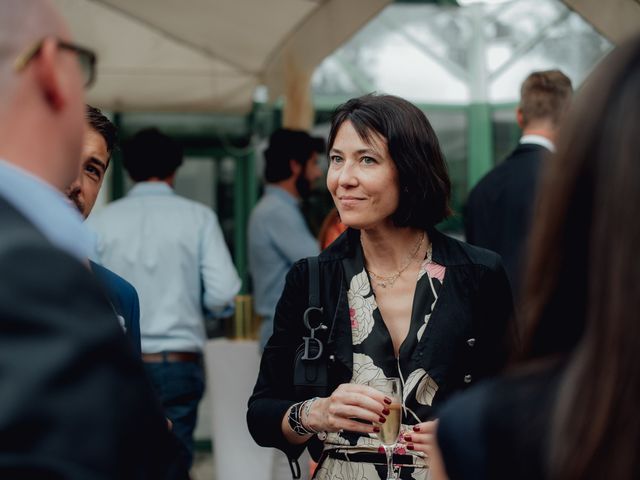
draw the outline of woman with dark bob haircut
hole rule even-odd
[[[256,385],[249,403],[247,419],[252,435],[259,445],[280,448],[293,462],[307,446],[319,463],[314,476],[318,479],[370,480],[382,478],[427,479],[430,442],[414,443],[411,435],[430,435],[438,408],[453,393],[501,370],[506,360],[512,304],[508,283],[498,255],[463,243],[437,232],[435,225],[449,215],[450,181],[437,138],[424,113],[404,99],[386,95],[368,95],[348,101],[334,112],[328,144],[330,164],[326,182],[341,219],[348,229],[317,258],[297,261],[287,276],[285,288],[276,310],[273,334],[265,348]],[[384,388],[395,377],[402,390],[396,399]],[[386,434],[399,419],[401,433]],[[318,307],[304,315],[310,305]],[[392,456],[390,444],[397,440]]]
[[[623,480],[640,479],[640,414],[640,262],[638,258],[640,231],[638,208],[640,201],[640,36],[614,50],[583,84],[559,137],[558,151],[543,173],[528,257],[524,295],[525,351],[510,374],[470,390],[444,407],[436,434],[450,479]]]

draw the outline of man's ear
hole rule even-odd
[[[521,130],[524,129],[524,118],[523,113],[521,107],[518,106],[516,109],[516,119],[519,126]]]
[[[37,57],[33,59],[36,69],[36,76],[38,84],[46,101],[54,111],[60,111],[66,103],[66,99],[62,84],[62,77],[60,71],[59,50],[54,39],[46,38]]]

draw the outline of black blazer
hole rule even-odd
[[[546,148],[535,144],[520,144],[506,159],[487,174],[470,192],[464,214],[466,242],[497,252],[502,258],[515,297],[518,297],[522,272],[522,257],[528,235],[539,175],[544,158],[550,153]]]
[[[0,197],[0,434],[0,478],[109,479],[186,478],[186,470],[175,462],[179,445],[167,429],[166,422],[144,373],[142,363],[135,357],[111,308],[88,268],[65,253],[53,247],[45,237],[4,199]]]
[[[439,389],[432,407],[439,407],[453,392],[466,388],[477,380],[498,373],[505,364],[511,339],[508,333],[513,306],[508,282],[498,255],[492,252],[471,246],[432,230],[427,233],[433,244],[433,260],[447,268],[440,296],[424,336],[414,353],[425,370],[438,379]],[[306,392],[293,386],[293,369],[295,352],[308,332],[303,325],[303,313],[308,305],[308,264],[306,259],[297,262],[288,273],[284,291],[277,306],[274,321],[274,332],[266,346],[262,357],[258,379],[248,405],[247,419],[250,432],[257,443],[263,446],[279,448],[292,458],[298,457],[306,445],[295,446],[288,443],[281,432],[281,421],[288,408],[294,403],[314,396],[313,390]],[[359,231],[349,229],[319,256],[321,303],[324,308],[324,323],[330,327],[324,339],[329,378],[329,392],[352,378],[353,355],[346,282],[341,260],[354,254],[355,248],[359,248]]]
[[[90,261],[91,269],[101,285],[115,312],[123,318],[124,322],[125,333],[131,342],[133,348],[137,355],[141,356],[140,314],[138,293],[133,286],[123,278],[105,267],[94,262]]]

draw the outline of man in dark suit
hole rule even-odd
[[[140,361],[136,359],[85,259],[91,255],[92,243],[77,212],[71,208],[62,191],[77,176],[84,130],[84,86],[91,83],[95,58],[91,52],[72,43],[69,31],[48,0],[3,0],[0,5],[0,240],[0,466],[0,478],[128,479],[184,477],[185,470],[174,462],[176,446],[146,378]]]
[[[554,151],[554,143],[557,130],[571,99],[572,87],[570,79],[558,70],[532,72],[521,86],[521,99],[516,111],[517,121],[522,130],[522,136],[516,149],[503,161],[478,182],[469,195],[465,211],[465,227],[466,239],[469,243],[495,251],[501,255],[516,299],[519,294],[523,264],[523,250],[526,244],[539,174],[544,158]]]
[[[141,349],[140,326],[139,322],[140,316],[139,298],[136,290],[130,283],[110,270],[90,260],[91,270],[98,280],[111,304],[136,354],[141,358]]]
[[[86,112],[87,128],[85,132],[80,169],[78,176],[66,191],[68,197],[76,206],[85,219],[89,216],[98,197],[110,160],[111,155],[116,144],[117,132],[115,125],[97,108],[87,105]],[[103,288],[137,354],[141,356],[140,321],[140,311],[138,294],[134,287],[126,280],[110,270],[90,260],[91,269]]]

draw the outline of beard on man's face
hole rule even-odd
[[[311,185],[305,176],[303,171],[296,180],[296,188],[298,193],[302,199],[306,199],[310,196],[311,192]]]
[[[308,199],[314,189],[314,185],[307,179],[307,169],[309,162],[307,162],[296,180],[295,185],[298,193],[302,199]]]

